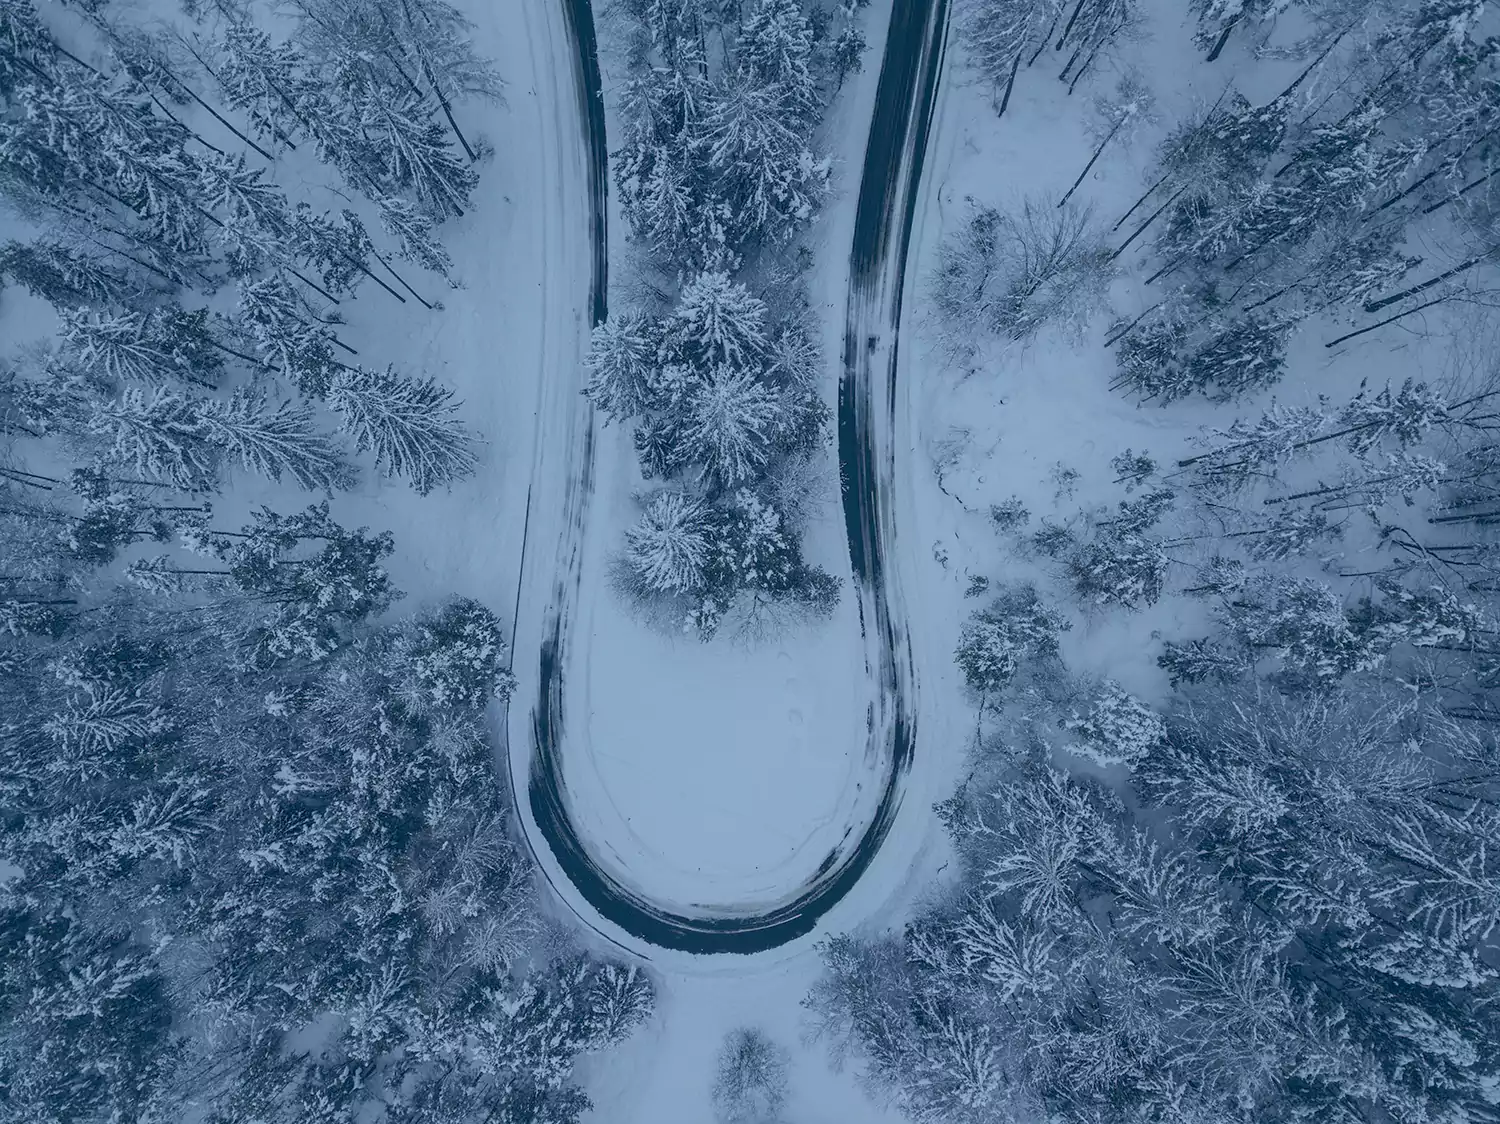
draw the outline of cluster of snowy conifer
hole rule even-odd
[[[1177,692],[1154,709],[1112,681],[1078,678],[1062,664],[1060,639],[1074,619],[1064,603],[1027,585],[1000,589],[960,630],[955,658],[980,707],[973,775],[941,809],[958,854],[958,878],[897,937],[831,940],[811,1008],[915,1120],[970,1121],[1488,1120],[1500,1112],[1500,958],[1500,752],[1497,666],[1500,461],[1492,431],[1498,374],[1485,356],[1471,368],[1294,405],[1272,402],[1253,416],[1202,430],[1196,451],[1168,466],[1128,448],[1112,461],[1119,502],[1037,525],[1017,499],[991,509],[1010,546],[1089,613],[1136,611],[1172,596],[1206,601],[1209,635],[1166,641],[1158,658]],[[1154,276],[1186,279],[1134,322],[1115,327],[1123,386],[1164,403],[1197,391],[1222,400],[1274,383],[1296,325],[1351,300],[1374,312],[1410,299],[1453,300],[1456,280],[1494,250],[1490,172],[1497,115],[1494,13],[1473,0],[1202,2],[1200,43],[1213,55],[1295,6],[1308,21],[1299,79],[1264,107],[1230,91],[1162,144],[1156,182],[1131,211],[1155,204],[1121,250],[1159,221]],[[935,295],[940,312],[1015,339],[1097,306],[1093,264],[1116,256],[1082,217],[1030,207],[1013,216],[979,206],[944,249]],[[1113,7],[1102,0],[1048,6],[972,0],[959,6],[972,55],[1001,90],[1072,22]],[[1428,215],[1461,250],[1431,281],[1380,297],[1417,263],[1407,254]],[[1311,97],[1307,76],[1328,69]]]
[[[234,536],[203,536],[222,566],[195,600],[162,603],[125,590],[81,606],[76,599],[8,600],[0,613],[0,770],[5,778],[0,858],[8,867],[0,902],[4,955],[0,979],[0,1087],[17,1120],[318,1121],[501,1118],[568,1124],[589,1104],[570,1076],[575,1057],[618,1040],[650,1012],[653,989],[635,970],[586,958],[547,938],[533,901],[529,860],[511,839],[484,729],[486,703],[510,687],[499,620],[476,602],[460,600],[408,623],[373,629],[368,622],[397,596],[378,564],[389,537],[343,532],[319,508],[290,520],[264,514]]]
[[[367,281],[395,300],[422,303],[353,209],[323,214],[288,198],[258,160],[306,143],[370,206],[401,257],[429,270],[448,266],[433,229],[468,205],[477,155],[449,111],[461,95],[494,93],[497,79],[469,48],[464,21],[442,0],[327,0],[294,5],[295,36],[277,43],[233,0],[193,8],[196,31],[146,33],[95,2],[80,10],[0,0],[0,194],[33,236],[0,246],[0,277],[53,304],[62,322],[58,338],[0,358],[0,1097],[7,1120],[334,1122],[498,1119],[573,1124],[589,1103],[571,1076],[576,1057],[619,1040],[651,1010],[653,989],[636,971],[579,954],[546,928],[534,904],[529,859],[515,844],[485,731],[486,706],[512,686],[501,622],[479,603],[458,599],[406,623],[374,625],[400,596],[384,567],[392,536],[339,526],[325,501],[288,515],[262,507],[241,527],[223,526],[210,501],[236,467],[317,493],[349,485],[357,453],[424,493],[470,473],[476,463],[451,393],[431,379],[343,362],[336,307]],[[232,156],[184,124],[202,112],[244,147]],[[440,112],[466,153],[454,154]]]
[[[636,421],[635,442],[644,474],[669,482],[646,499],[642,520],[628,532],[625,562],[632,592],[649,599],[673,599],[703,636],[711,636],[725,613],[742,600],[793,602],[820,613],[837,601],[837,586],[827,573],[802,561],[793,502],[777,493],[778,478],[816,453],[825,433],[825,410],[816,384],[818,351],[798,323],[784,324],[773,333],[765,303],[722,273],[704,273],[687,281],[672,312],[658,320],[635,312],[613,316],[595,330],[587,393],[610,418]]]
[[[982,206],[948,242],[936,286],[937,305],[957,324],[980,324],[1005,337],[1024,338],[1049,321],[1092,318],[1121,255],[1155,226],[1146,284],[1167,288],[1142,314],[1114,325],[1108,342],[1118,350],[1119,387],[1160,403],[1197,393],[1224,400],[1271,385],[1283,377],[1289,340],[1312,317],[1354,303],[1370,313],[1407,305],[1350,337],[1463,295],[1462,278],[1494,255],[1496,218],[1492,139],[1500,124],[1490,23],[1481,0],[1252,2],[1199,0],[1200,40],[1215,59],[1232,33],[1265,28],[1292,7],[1310,30],[1297,45],[1276,49],[1309,60],[1293,82],[1264,105],[1253,105],[1230,85],[1212,105],[1174,126],[1158,147],[1152,184],[1107,232],[1067,209],[1055,216],[1030,205],[1013,217]],[[971,63],[995,85],[1002,113],[1019,71],[1050,51],[1073,50],[1061,76],[1072,88],[1100,54],[1112,52],[1138,20],[1131,0],[1079,0],[1075,3],[960,0],[958,20]],[[1066,203],[1106,148],[1152,117],[1150,91],[1128,70],[1115,89],[1096,99],[1093,114],[1098,147],[1062,202]],[[1403,288],[1398,283],[1422,262],[1409,249],[1418,238],[1438,250],[1440,267],[1429,278]],[[1108,239],[1141,210],[1144,216],[1111,249]]]
[[[203,15],[203,36],[152,37],[94,7],[91,21],[72,30],[98,47],[98,68],[62,47],[29,0],[2,0],[0,12],[0,190],[37,236],[0,246],[0,280],[20,285],[57,308],[64,326],[54,347],[4,359],[0,391],[6,433],[62,444],[116,478],[138,477],[137,486],[199,493],[216,490],[231,465],[322,492],[354,481],[350,454],[369,453],[385,475],[403,477],[422,493],[471,473],[476,461],[451,392],[430,379],[364,366],[337,332],[339,309],[367,280],[401,303],[423,300],[393,268],[354,209],[321,213],[289,196],[269,178],[270,152],[224,116],[237,113],[271,150],[305,140],[375,206],[404,259],[441,271],[448,260],[430,234],[435,223],[461,211],[477,178],[430,117],[455,89],[497,81],[459,42],[458,15],[438,0],[412,0],[411,4],[306,4],[301,11],[307,53],[272,41],[252,23],[250,8],[226,1]],[[185,126],[173,106],[207,110],[241,141],[241,152],[228,153]],[[365,45],[352,25],[385,13],[384,40]],[[403,62],[429,75],[430,89],[394,86]],[[353,449],[319,426],[325,410]],[[201,94],[193,87],[199,72],[214,83]]]
[[[862,46],[852,0],[833,10],[798,0],[764,0],[728,5],[628,2],[632,71],[621,103],[626,137],[614,160],[614,173],[635,239],[651,250],[651,265],[677,293],[661,310],[616,312],[594,332],[588,395],[609,418],[631,422],[643,472],[666,486],[642,498],[645,512],[628,534],[621,576],[630,596],[662,607],[707,639],[731,611],[753,630],[766,626],[782,609],[823,614],[838,600],[836,581],[802,559],[799,525],[807,499],[800,474],[824,442],[827,418],[818,387],[819,352],[805,325],[806,301],[796,267],[786,265],[795,235],[810,219],[824,192],[830,164],[811,148],[825,98],[859,62]],[[740,276],[758,276],[776,296],[775,311]]]
[[[852,17],[861,0],[842,0],[835,13],[805,0],[756,0],[728,5],[702,0],[668,4],[631,0],[624,6],[634,15],[633,73],[621,96],[625,137],[613,167],[623,207],[636,236],[664,259],[693,268],[734,269],[744,256],[767,243],[786,243],[811,217],[826,190],[829,159],[814,152],[812,135],[820,118],[827,87],[858,67],[864,44]]]
[[[1137,1120],[1474,1120],[1494,1110],[1497,970],[1492,945],[1497,926],[1494,789],[1496,742],[1484,728],[1456,721],[1392,683],[1330,696],[1287,696],[1239,686],[1202,693],[1152,728],[1127,793],[1056,771],[1042,735],[1028,745],[1018,723],[1008,766],[983,770],[943,809],[963,866],[955,898],[921,916],[899,937],[864,943],[839,937],[824,950],[828,972],[809,1003],[833,1033],[856,1048],[913,1119],[980,1123],[998,1119]]]

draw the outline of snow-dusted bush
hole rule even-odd
[[[493,698],[508,698],[516,682],[508,667],[508,650],[500,618],[480,603],[468,598],[454,598],[436,612],[413,620],[397,646],[404,672],[401,696],[420,711],[432,706],[470,710],[481,709]]]
[[[1045,326],[1058,323],[1079,331],[1103,308],[1115,269],[1109,249],[1087,209],[1025,201],[1018,214],[976,205],[962,226],[942,243],[932,299],[953,334],[971,335],[975,325],[1004,339],[1028,340]]]
[[[725,1124],[776,1124],[785,1102],[787,1089],[787,1052],[757,1028],[740,1028],[728,1033],[721,1048],[712,1093],[716,1115]]]
[[[1078,740],[1067,745],[1070,751],[1090,759],[1103,766],[1134,765],[1162,742],[1166,733],[1165,722],[1153,709],[1125,691],[1117,682],[1106,680],[1082,716],[1076,712],[1062,723],[1063,728],[1077,735]]]
[[[1058,635],[1072,626],[1060,613],[1043,604],[1033,587],[1021,586],[1005,592],[984,609],[972,615],[962,629],[955,657],[969,687],[985,695],[1003,689],[1013,680],[1026,662],[1054,659],[1058,652]]]
[[[703,584],[713,526],[703,504],[682,492],[662,490],[649,500],[639,522],[626,532],[626,560],[646,589],[663,593],[677,593],[699,588]]]

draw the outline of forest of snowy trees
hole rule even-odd
[[[989,600],[957,631],[956,664],[978,710],[967,781],[938,808],[953,844],[955,877],[902,928],[825,942],[825,974],[806,1004],[822,1033],[915,1121],[1482,1121],[1500,1118],[1500,719],[1496,419],[1500,372],[1487,352],[1425,366],[1414,348],[1398,378],[1280,400],[1258,392],[1305,376],[1292,345],[1317,332],[1328,349],[1438,305],[1466,305],[1483,322],[1496,242],[1493,174],[1500,136],[1500,22],[1480,0],[1204,2],[1191,5],[1205,62],[1222,68],[1235,52],[1296,63],[1281,93],[1254,105],[1225,73],[1219,99],[1166,129],[1141,195],[1104,219],[1064,196],[1004,208],[976,200],[942,245],[929,294],[967,362],[987,339],[1008,347],[1060,329],[1078,347],[1117,278],[1135,279],[1148,297],[1101,338],[1119,365],[1113,391],[1158,409],[1193,394],[1224,404],[1185,454],[1123,449],[1113,462],[1113,498],[1068,517],[1035,519],[1018,498],[991,509],[999,550],[1039,580],[972,587]],[[993,88],[1000,113],[1040,61],[1059,59],[1067,93],[1090,58],[1120,51],[1134,4],[1095,0],[1050,4],[963,0],[955,14],[965,62]],[[1149,705],[1113,681],[1067,667],[1063,639],[1074,625],[1172,600],[1203,628],[1160,640],[1155,655],[1173,690],[1165,706]],[[1093,158],[1153,106],[1128,68],[1116,88],[1099,72]],[[1300,34],[1269,39],[1292,19]]]
[[[456,598],[406,618],[393,617],[392,535],[338,524],[327,499],[371,470],[426,494],[472,474],[479,461],[453,393],[428,374],[369,360],[340,335],[340,306],[358,298],[422,317],[450,265],[438,228],[471,206],[486,146],[462,132],[454,111],[463,100],[498,96],[500,76],[470,49],[467,21],[443,0],[307,0],[275,22],[240,0],[189,3],[177,24],[139,25],[104,2],[69,7],[0,0],[0,201],[22,234],[0,248],[0,301],[25,291],[56,310],[55,338],[8,338],[0,372],[0,1095],[6,1119],[37,1121],[576,1121],[589,1102],[571,1076],[576,1057],[619,1041],[652,1010],[653,986],[637,970],[582,954],[543,919],[490,744],[486,709],[512,687],[502,622],[479,602]],[[351,206],[319,212],[276,178],[272,155],[312,154]],[[239,473],[263,476],[276,499],[244,520],[222,519]]]
[[[594,331],[588,395],[609,420],[632,423],[642,474],[660,486],[641,496],[642,515],[626,537],[618,585],[669,626],[711,638],[728,616],[741,633],[762,634],[795,615],[825,616],[838,601],[838,581],[803,558],[800,537],[827,437],[820,357],[801,274],[807,265],[796,240],[825,195],[831,161],[813,149],[824,104],[860,61],[863,44],[854,21],[858,0],[830,8],[797,0],[756,0],[744,4],[631,2],[619,5],[632,71],[620,98],[625,136],[612,161],[622,207],[645,261],[647,301],[615,312]]]

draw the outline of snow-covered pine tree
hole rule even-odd
[[[256,621],[247,638],[256,658],[275,662],[290,659],[317,662],[328,658],[349,641],[349,628],[386,609],[399,595],[380,562],[394,550],[389,531],[370,536],[364,528],[349,532],[331,519],[326,501],[294,516],[282,516],[265,507],[254,513],[253,521],[234,536],[207,534],[202,539],[203,548],[228,566],[225,575],[236,590],[266,607],[264,619]],[[309,543],[319,544],[313,552],[306,549]]]
[[[735,43],[734,58],[736,67],[756,84],[774,91],[788,120],[804,128],[815,122],[820,102],[813,65],[814,35],[799,0],[756,0],[745,16]]]
[[[349,53],[359,56],[365,67],[377,73],[384,88],[434,99],[471,162],[478,158],[474,147],[460,129],[454,115],[454,104],[472,96],[499,102],[504,86],[492,63],[475,52],[472,40],[473,23],[444,0],[389,0],[376,4],[357,4],[339,0],[303,0],[297,6],[304,16],[305,40],[312,56],[326,60]]]
[[[163,482],[186,492],[217,491],[223,449],[210,438],[200,414],[199,402],[162,387],[147,391],[127,386],[117,397],[93,396],[89,403],[85,431],[106,441],[101,452],[109,462],[123,467],[148,480]]]
[[[54,239],[40,239],[29,242],[9,241],[0,247],[0,277],[22,286],[33,295],[60,309],[86,305],[96,307],[122,304],[157,287],[147,276],[128,274],[102,259],[80,251]]]
[[[336,443],[318,428],[310,407],[285,401],[273,405],[260,390],[240,388],[227,400],[205,400],[196,411],[206,437],[245,469],[278,481],[285,475],[307,490],[331,491],[351,487],[356,475]]]
[[[716,367],[689,395],[681,429],[682,452],[685,458],[702,466],[701,473],[720,488],[733,488],[756,477],[769,458],[772,436],[778,428],[780,401],[758,377],[726,366]]]
[[[398,375],[392,367],[383,372],[357,368],[342,371],[332,379],[327,396],[328,405],[342,416],[342,429],[353,436],[357,452],[372,451],[377,466],[388,476],[404,476],[421,495],[452,484],[472,474],[478,462],[472,448],[473,439],[459,419],[461,403],[454,400],[454,392],[429,377],[416,379]]]
[[[466,598],[455,598],[436,611],[415,619],[403,632],[391,659],[400,679],[399,696],[415,713],[426,714],[436,707],[480,712],[494,699],[508,697],[516,682],[507,665],[509,652],[498,617],[479,602]]]
[[[657,399],[652,386],[661,343],[655,320],[638,311],[632,310],[624,313],[615,312],[592,330],[590,351],[586,359],[590,377],[584,393],[610,420],[623,421],[643,414]]]
[[[1151,708],[1127,692],[1114,680],[1105,680],[1083,714],[1076,713],[1062,723],[1064,728],[1078,737],[1079,741],[1068,746],[1071,752],[1084,756],[1102,766],[1125,765],[1131,766],[1147,756],[1165,738],[1166,728],[1161,717]]]
[[[955,657],[969,687],[986,696],[1007,687],[1028,661],[1044,662],[1058,655],[1058,634],[1071,628],[1071,622],[1043,603],[1035,590],[1028,586],[1020,586],[1002,593],[986,608],[974,614],[963,626]]]
[[[708,512],[700,502],[679,491],[663,490],[647,500],[640,521],[626,532],[626,561],[636,577],[650,593],[676,594],[699,590],[704,586],[714,528]]]
[[[1221,401],[1268,387],[1281,379],[1285,362],[1285,350],[1294,322],[1286,317],[1252,313],[1230,321],[1212,324],[1208,334],[1198,346],[1179,358],[1174,382],[1164,387],[1160,396],[1165,402],[1195,391]]]
[[[335,336],[327,325],[314,319],[292,282],[284,275],[273,273],[258,279],[241,281],[238,286],[235,326],[249,338],[263,363],[293,384],[304,397],[321,399],[327,395],[335,377],[344,367],[333,356]]]
[[[389,235],[397,240],[400,256],[404,259],[447,278],[453,265],[451,257],[433,234],[433,221],[431,216],[413,203],[394,195],[379,194],[373,197],[379,211],[382,226]]]
[[[217,386],[223,374],[224,355],[212,333],[207,310],[190,311],[175,305],[160,305],[147,312],[125,312],[113,315],[92,313],[81,307],[62,312],[60,333],[65,357],[93,378],[119,382],[155,385],[175,381],[208,388]]]
[[[1343,600],[1330,586],[1312,579],[1266,573],[1253,580],[1232,599],[1222,603],[1218,614],[1226,630],[1252,659],[1273,655],[1279,663],[1273,680],[1289,690],[1313,690],[1331,688],[1348,674],[1380,667],[1392,644],[1348,609]]]
[[[681,353],[703,365],[726,364],[740,369],[759,358],[765,348],[767,307],[763,301],[753,295],[744,284],[732,281],[725,272],[708,272],[697,275],[684,285],[671,319],[670,332]]]
[[[1134,500],[1120,502],[1116,516],[1093,522],[1091,536],[1070,551],[1066,560],[1067,571],[1077,595],[1096,604],[1116,604],[1128,609],[1154,604],[1162,594],[1169,560],[1161,541],[1148,534],[1175,501],[1175,494],[1167,489],[1159,489]]]

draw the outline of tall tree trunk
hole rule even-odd
[[[1074,74],[1069,83],[1068,92],[1069,96],[1073,93],[1077,85],[1089,70],[1103,45],[1106,40],[1100,40],[1093,48]]]
[[[1470,191],[1478,187],[1496,175],[1500,173],[1500,169],[1496,169],[1463,186],[1458,192],[1438,202],[1427,207],[1422,211],[1422,215],[1428,215],[1456,201]]]
[[[1043,53],[1060,18],[1060,11],[1054,15],[1053,19],[1046,32],[1042,37],[1037,49],[1033,53],[1028,60],[1027,64],[1028,68],[1035,64],[1041,53]]]
[[[395,270],[388,260],[377,251],[372,248],[371,253],[397,281],[410,294],[429,311],[434,309],[435,305],[429,302],[413,289],[400,273]]]
[[[457,124],[451,109],[450,103],[440,88],[426,59],[418,56],[418,60],[452,130],[459,140],[471,163],[477,162],[477,156]],[[410,8],[406,0],[402,0],[403,9],[406,13],[408,23],[412,23]],[[382,11],[381,18],[391,32],[394,41],[396,37],[394,31],[390,29],[389,21]]]
[[[1341,343],[1374,331],[1382,327],[1430,307],[1445,302],[1452,297],[1443,296],[1434,299],[1355,331],[1347,333],[1325,344],[1325,348],[1332,348]]]
[[[1084,46],[1081,43],[1069,58],[1068,62],[1058,76],[1058,81],[1066,81],[1068,72],[1078,58]]]
[[[1178,198],[1187,190],[1185,186],[1174,193],[1137,227],[1125,241],[1110,255],[1110,260],[1116,259]]]
[[[1111,228],[1111,232],[1117,231],[1139,207],[1143,205],[1146,201],[1169,177],[1171,173],[1163,173],[1160,178],[1147,189],[1132,205]]]
[[[1241,14],[1236,14],[1223,28],[1204,61],[1211,62],[1217,61],[1229,38],[1232,31],[1241,18]]]
[[[1010,99],[1020,62],[1022,50],[1018,49],[1014,57],[1010,72],[1004,88],[1004,92],[997,113],[997,117],[1003,117]]]
[[[1272,100],[1271,104],[1290,96],[1325,58],[1343,37],[1346,32],[1340,32],[1297,77],[1294,81]]]
[[[1082,183],[1111,139],[1116,135],[1125,122],[1122,117],[1111,129],[1098,146],[1075,181],[1057,204],[1058,209],[1063,207]]]
[[[1076,22],[1083,7],[1087,0],[1078,0],[1055,46],[1056,51],[1062,49]]]
[[[1107,338],[1104,343],[1105,348],[1111,347],[1122,339],[1149,314],[1161,305],[1163,301],[1157,301],[1133,319],[1130,323]]]
[[[1468,270],[1490,258],[1497,252],[1493,248],[1485,253],[1473,257],[1426,281],[1380,300],[1366,303],[1363,307],[1366,312],[1374,312],[1413,295],[1420,293]]]

